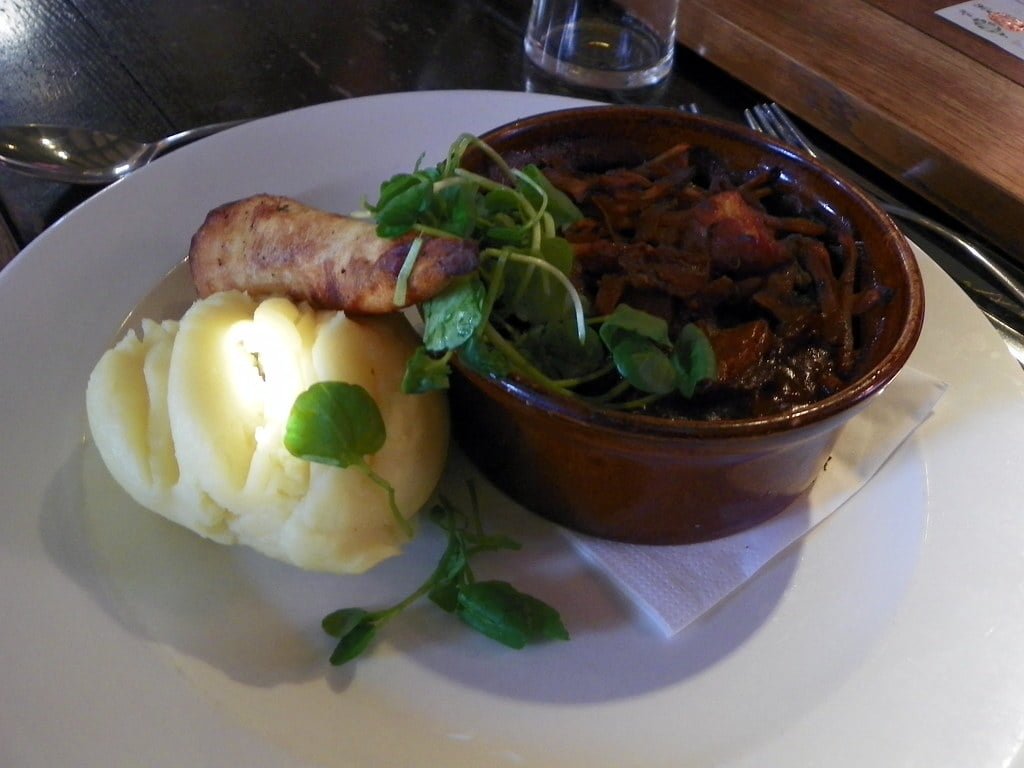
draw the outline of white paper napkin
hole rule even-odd
[[[601,569],[668,636],[674,635],[747,581],[770,560],[818,525],[863,487],[912,432],[930,415],[946,388],[946,384],[914,369],[904,369],[873,401],[842,430],[826,467],[810,490],[775,517],[751,529],[711,542],[676,546],[646,546],[603,541],[570,531],[566,532],[578,551]]]

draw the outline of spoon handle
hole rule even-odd
[[[210,124],[189,129],[173,134],[153,143],[153,150],[149,159],[151,160],[171,150],[193,141],[251,121],[252,118],[241,119]]]

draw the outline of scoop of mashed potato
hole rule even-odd
[[[392,514],[385,492],[359,471],[308,463],[292,456],[282,444],[285,425],[296,396],[316,381],[342,381],[363,386],[378,404],[387,432],[385,445],[366,462],[395,487],[398,508],[409,517],[425,504],[439,480],[446,458],[449,434],[447,405],[443,394],[405,395],[399,390],[406,363],[419,341],[402,315],[353,318],[337,312],[319,312],[279,297],[258,302],[241,292],[224,292],[196,302],[178,322],[143,322],[140,335],[129,333],[97,363],[87,387],[87,412],[93,439],[112,476],[139,504],[216,542],[247,545],[272,557],[306,569],[356,574],[399,552],[405,537]]]

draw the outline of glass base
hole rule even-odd
[[[600,20],[586,20],[548,30],[542,41],[529,34],[524,38],[524,49],[528,58],[543,71],[568,82],[587,87],[606,89],[629,89],[653,85],[663,79],[671,70],[673,58],[673,41],[663,43],[642,25],[622,25]]]

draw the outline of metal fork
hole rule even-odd
[[[900,205],[896,202],[872,191],[874,198],[881,208],[892,216],[911,222],[942,237],[956,246],[981,268],[1013,298],[1024,307],[1024,286],[992,259],[976,244],[937,221]],[[829,162],[796,125],[784,110],[773,102],[756,105],[744,111],[745,120],[751,128],[784,142],[802,151],[811,157],[827,164]],[[695,105],[689,104],[682,107],[691,113]]]

